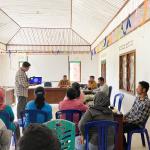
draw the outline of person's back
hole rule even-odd
[[[32,124],[26,129],[25,129],[24,133],[20,140],[18,144],[18,150],[58,150],[62,149],[60,147],[60,143],[58,139],[57,138],[56,134],[54,134],[54,131],[47,128],[46,126],[37,124]]]
[[[82,103],[79,99],[75,99],[77,98],[76,94],[76,90],[72,88],[71,88],[67,90],[67,99],[64,100],[59,103],[59,110],[69,110],[73,109],[78,110],[85,112],[87,108],[87,106]]]
[[[44,105],[40,110],[42,111],[46,112],[48,116],[48,120],[52,119],[52,108],[49,104],[45,102]],[[38,110],[40,109],[37,109],[37,107],[34,100],[29,102],[28,102],[26,106],[26,110]],[[38,114],[37,121],[37,123],[43,123],[44,122],[44,118],[43,115]]]
[[[28,110],[39,110],[43,111],[47,113],[48,119],[47,121],[51,119],[52,119],[52,108],[46,101],[45,103],[45,99],[44,94],[45,96],[44,88],[42,87],[38,87],[37,89],[36,87],[35,93],[36,97],[35,100],[28,102],[25,109]],[[44,121],[44,116],[40,114],[38,114],[37,119],[37,123],[43,123]],[[29,117],[27,114],[26,125],[28,125],[30,123],[29,118]]]
[[[10,147],[12,132],[11,131],[7,129],[3,121],[0,119],[0,150],[8,150]]]
[[[114,120],[112,111],[108,108],[110,101],[108,97],[105,93],[101,92],[100,92],[96,94],[94,98],[94,105],[89,108],[85,113],[81,119],[79,123],[79,128],[81,132],[81,135],[84,136],[85,134],[85,124],[92,121],[108,120],[112,121]],[[90,149],[92,150],[93,148],[97,149],[98,139],[98,130],[97,132],[96,128],[92,128],[91,130],[90,128],[89,137]],[[114,141],[114,132],[113,128],[109,128],[108,131],[108,141],[107,146],[108,144],[108,149],[113,149]]]

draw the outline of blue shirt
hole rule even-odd
[[[52,109],[51,105],[50,105],[46,102],[44,102],[44,105],[40,110],[45,112],[48,114],[48,120],[51,120],[52,118]],[[40,109],[37,109],[37,107],[34,100],[33,100],[29,102],[28,102],[25,109],[28,110],[38,110]],[[35,123],[43,123],[44,122],[44,118],[43,115],[38,114],[37,118],[37,122]],[[29,119],[27,115],[26,121],[26,125],[30,124],[29,123]]]

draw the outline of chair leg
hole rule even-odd
[[[131,145],[132,137],[132,133],[127,133],[127,150],[131,150]]]
[[[145,148],[146,145],[145,142],[144,133],[141,133],[141,136],[142,144]]]
[[[147,130],[147,128],[145,132],[146,136],[148,145],[149,150],[150,150],[150,140],[149,135]]]

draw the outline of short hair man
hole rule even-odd
[[[24,132],[24,133],[20,140],[18,145],[19,149],[20,150],[60,150],[60,144],[56,136],[53,132],[53,131],[47,128],[46,126],[38,124],[31,124]]]
[[[95,93],[100,92],[100,91],[106,93],[104,94],[109,95],[109,87],[108,86],[105,82],[104,78],[103,77],[99,77],[98,80],[98,88],[92,91]]]
[[[92,90],[97,88],[97,84],[95,80],[95,77],[94,76],[90,76],[90,78],[88,82],[88,89]]]
[[[67,79],[67,75],[64,75],[62,81],[61,79],[58,85],[58,87],[63,88],[67,88],[71,86],[71,84],[69,80]]]
[[[142,82],[139,82],[138,86],[136,90],[136,91],[138,95],[136,98],[134,103],[132,107],[128,113],[124,115],[124,122],[123,129],[124,133],[127,133],[133,130],[134,129],[142,127],[146,126],[145,125],[147,120],[148,120],[150,113],[150,99],[148,97],[147,93],[149,89],[149,83],[145,81],[140,81]],[[124,135],[124,143],[125,149],[127,145],[126,140]]]
[[[29,62],[23,62],[22,67],[20,67],[16,74],[15,81],[15,86],[16,94],[18,99],[17,110],[17,117],[20,118],[20,112],[24,110],[27,102],[28,92],[29,83],[28,82],[28,78],[26,74],[26,73],[29,69],[31,65],[30,64]]]

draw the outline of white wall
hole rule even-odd
[[[113,90],[112,97],[119,91],[119,55],[133,50],[136,50],[136,86],[137,86],[139,81],[144,80],[149,82],[150,84],[150,71],[149,67],[150,57],[149,40],[150,36],[150,22],[149,22],[144,25],[133,32],[129,34],[100,53],[99,54],[99,65],[100,67],[101,60],[106,59],[107,66],[106,67],[106,79],[108,84],[113,86]],[[123,104],[123,111],[126,112],[130,109],[132,104],[133,104],[134,98],[135,97],[125,92],[121,91],[122,92],[126,95],[125,96]],[[129,42],[134,43],[129,46],[129,47],[119,51],[119,47]]]
[[[34,76],[32,75],[38,76],[42,76],[44,81],[49,80],[55,81],[56,80],[60,80],[64,74],[68,74],[68,56],[66,55],[29,55],[28,58],[29,62],[31,62],[31,67],[29,72],[28,73],[29,76]],[[15,54],[11,54],[11,60],[8,54],[2,55],[1,53],[0,55],[0,86],[14,86],[15,78],[15,74],[18,69],[19,64],[18,62],[22,60],[26,60],[26,55]],[[90,75],[95,75],[97,79],[98,75],[98,55],[96,56],[91,60],[91,56],[89,54],[85,54],[79,55],[80,54],[76,54],[74,55],[70,55],[70,61],[81,61],[81,82],[83,83],[87,83],[88,77]]]

